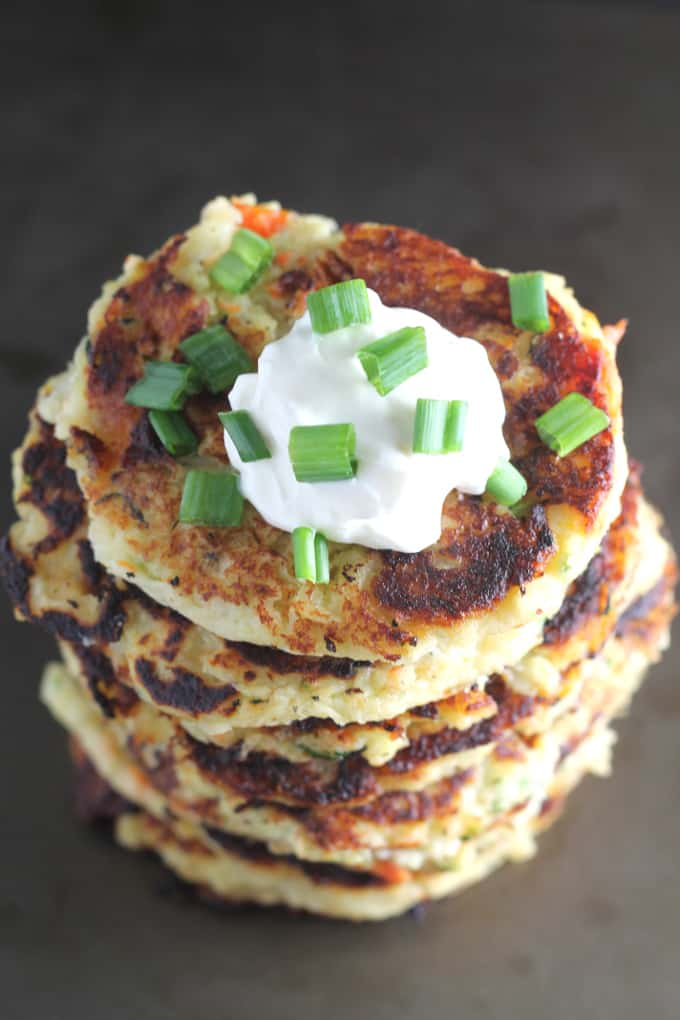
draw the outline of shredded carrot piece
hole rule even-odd
[[[264,205],[251,205],[233,198],[232,203],[242,214],[242,226],[265,237],[269,237],[284,227],[290,213],[284,209],[277,210]]]
[[[281,251],[275,255],[274,260],[277,265],[283,267],[291,260],[292,254],[290,251]]]
[[[408,881],[411,877],[410,871],[390,861],[379,861],[374,864],[372,869],[375,874],[391,883],[402,883]]]
[[[217,303],[220,309],[225,312],[232,314],[236,314],[240,311],[241,307],[240,305],[218,299]]]

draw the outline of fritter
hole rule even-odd
[[[89,330],[66,376],[40,404],[40,414],[56,426],[87,502],[94,557],[112,574],[131,580],[155,600],[228,640],[276,647],[296,654],[400,663],[435,654],[444,658],[462,684],[519,659],[540,640],[543,621],[557,611],[570,582],[584,570],[618,512],[627,466],[621,431],[620,385],[612,336],[562,288],[550,283],[548,332],[536,337],[511,325],[506,277],[413,230],[369,224],[347,226],[337,234],[316,230],[320,221],[290,214],[284,231],[270,237],[276,253],[272,266],[243,299],[228,300],[187,267],[186,245],[191,244],[191,266],[215,258],[213,221],[172,239],[150,259],[130,258],[120,279],[108,287],[90,315]],[[331,584],[315,586],[295,580],[290,536],[270,526],[249,506],[241,527],[222,529],[177,524],[179,501],[188,465],[170,457],[153,437],[145,412],[124,402],[126,391],[143,373],[144,359],[173,360],[182,339],[220,318],[254,358],[272,340],[284,334],[302,311],[308,290],[349,277],[363,277],[386,304],[400,304],[426,312],[448,328],[481,341],[500,380],[507,407],[505,436],[515,462],[529,482],[531,509],[521,518],[484,499],[452,493],[444,505],[442,537],[434,547],[414,555],[331,544]],[[539,442],[533,421],[561,397],[576,389],[609,414],[611,427],[562,460]],[[226,398],[203,394],[190,399],[185,412],[200,441],[201,463],[227,464],[218,412],[226,407]],[[283,252],[295,269],[280,265]],[[316,232],[310,246],[310,221]]]

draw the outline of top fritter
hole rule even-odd
[[[432,653],[449,657],[453,668],[470,677],[516,661],[541,639],[543,622],[557,611],[572,580],[583,571],[618,512],[627,467],[621,432],[620,382],[615,365],[616,330],[603,331],[593,315],[581,309],[557,278],[548,277],[549,328],[540,335],[514,327],[511,321],[507,274],[488,270],[445,245],[408,229],[371,224],[349,225],[339,232],[331,221],[220,198],[207,207],[198,226],[172,239],[150,259],[129,258],[123,276],[107,288],[90,313],[89,336],[80,344],[69,372],[42,402],[40,414],[55,425],[87,501],[94,555],[110,572],[132,581],[157,600],[225,639],[277,646],[294,653],[404,662]],[[291,535],[272,526],[248,503],[239,526],[219,528],[177,522],[183,487],[190,468],[228,465],[219,413],[228,409],[227,393],[190,395],[184,413],[200,442],[198,454],[173,459],[158,440],[145,411],[124,400],[148,360],[184,362],[181,341],[214,323],[223,323],[254,361],[268,343],[286,334],[305,309],[308,292],[353,277],[363,279],[385,305],[412,309],[430,316],[449,331],[480,341],[500,382],[506,407],[504,434],[513,464],[529,483],[522,513],[512,512],[488,498],[452,492],[445,501],[439,542],[416,554],[330,543],[330,583],[318,585],[296,579]],[[539,440],[534,421],[565,395],[580,392],[607,414],[612,425],[562,459]],[[268,237],[275,252],[270,266],[244,295],[227,294],[208,273],[242,224]]]

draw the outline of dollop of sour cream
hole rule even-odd
[[[414,553],[434,544],[441,535],[443,501],[452,490],[480,495],[500,458],[509,456],[502,432],[505,410],[501,389],[483,346],[473,339],[457,336],[420,311],[383,305],[376,293],[369,290],[370,324],[353,325],[322,336],[313,332],[309,313],[305,313],[286,336],[268,345],[260,356],[256,373],[240,375],[229,395],[231,409],[249,412],[271,451],[271,458],[244,464],[227,432],[224,441],[231,464],[240,472],[241,492],[270,524],[290,532],[300,525],[315,528],[332,541]],[[352,422],[356,429],[357,476],[347,481],[301,483],[296,480],[289,457],[288,444],[292,427]],[[398,329],[423,325],[427,338],[428,366],[385,396],[380,396],[367,377],[356,354],[360,348]],[[466,400],[469,404],[463,451],[444,454],[413,453],[412,444],[417,398]]]

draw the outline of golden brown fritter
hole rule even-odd
[[[179,342],[215,318],[216,294],[192,290],[179,276],[184,236],[173,238],[152,259],[133,261],[110,298],[97,306],[89,338],[81,346],[68,377],[44,407],[68,445],[68,457],[87,500],[95,557],[112,573],[130,578],[151,596],[222,637],[281,648],[298,654],[401,662],[438,652],[468,679],[519,658],[540,639],[541,618],[556,611],[569,584],[582,571],[618,512],[626,462],[620,435],[620,387],[612,343],[593,318],[568,297],[550,296],[550,330],[536,338],[511,326],[506,277],[412,230],[366,224],[349,227],[290,274],[275,264],[249,296],[250,304],[276,308],[270,329],[255,329],[236,312],[228,313],[228,326],[253,356],[290,326],[308,289],[347,276],[363,276],[387,304],[406,304],[483,343],[501,381],[507,407],[506,437],[519,468],[528,478],[533,507],[521,518],[483,499],[451,493],[444,507],[442,536],[435,546],[416,555],[332,545],[330,585],[314,586],[295,580],[290,536],[270,526],[249,506],[241,527],[226,530],[176,524],[186,466],[167,455],[150,431],[144,411],[125,404],[126,389],[141,376],[146,358],[180,359]],[[539,443],[533,424],[535,417],[572,389],[583,393],[609,414],[613,426],[562,460]],[[187,402],[187,416],[201,440],[200,455],[227,464],[217,411],[226,406],[226,397],[200,395]]]

